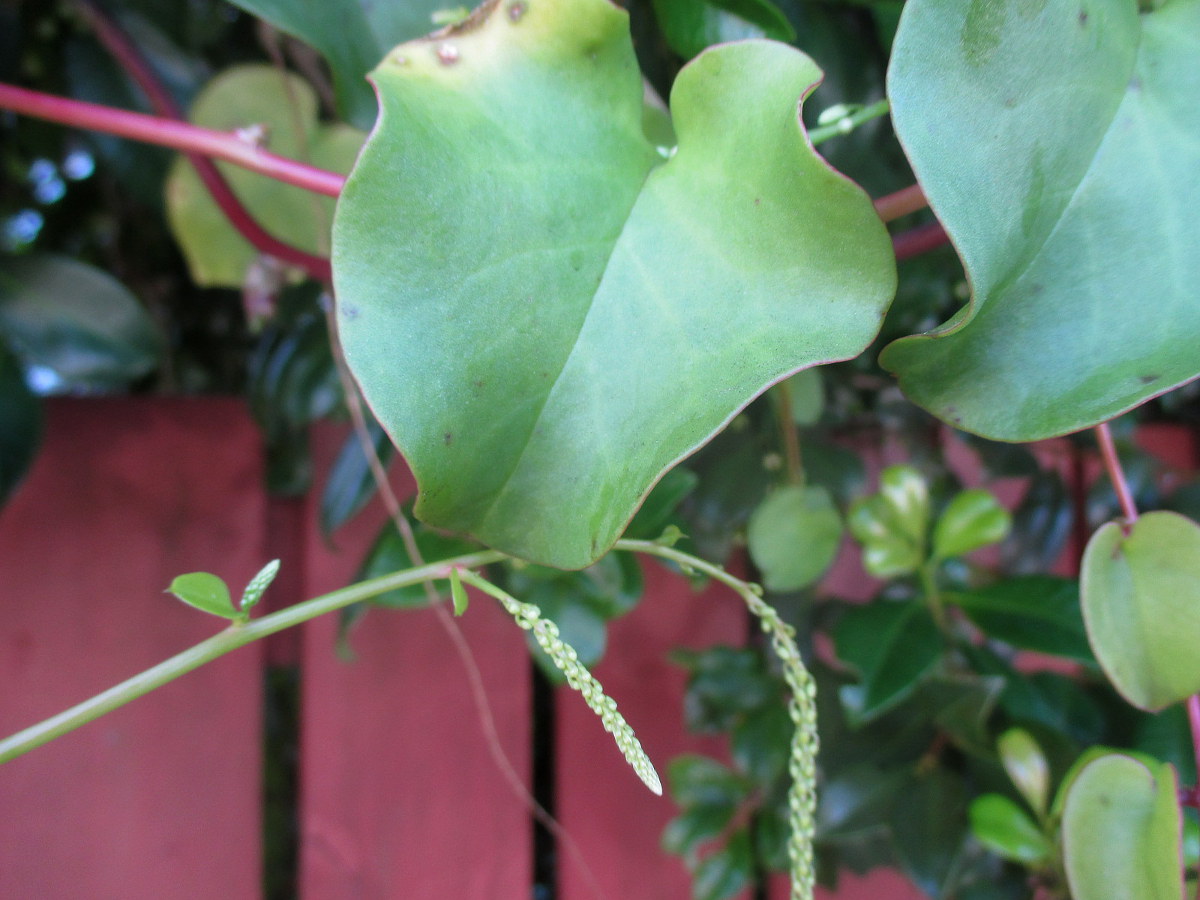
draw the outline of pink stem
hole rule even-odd
[[[306,252],[276,238],[265,230],[240,200],[212,160],[200,154],[186,153],[187,157],[216,204],[239,233],[258,250],[287,264],[303,269],[311,276],[327,283],[332,279],[331,265],[327,259]],[[92,0],[78,0],[77,7],[96,33],[99,40],[144,93],[157,114],[170,119],[182,121],[185,117],[182,110],[159,80],[138,49],[123,30]]]
[[[904,260],[924,253],[949,243],[949,237],[939,222],[931,222],[900,233],[893,237],[893,246],[897,260]]]
[[[1186,704],[1196,762],[1198,777],[1200,777],[1200,695],[1192,695],[1187,700]],[[1193,798],[1197,790],[1193,789]]]
[[[144,142],[226,161],[283,182],[334,198],[339,196],[345,182],[344,176],[275,155],[232,133],[221,132],[181,122],[50,95],[0,83],[0,108],[66,125],[113,134]]]
[[[926,207],[928,202],[919,184],[915,184],[891,194],[882,197],[874,201],[875,209],[882,220],[886,223]]]
[[[1094,429],[1105,467],[1115,492],[1126,523],[1131,524],[1137,520],[1138,514],[1130,489],[1122,468],[1108,424],[1100,423]]]

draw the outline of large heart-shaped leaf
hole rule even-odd
[[[815,156],[798,121],[798,104],[821,76],[812,60],[783,45],[759,40],[721,46],[701,55],[680,73],[671,96],[679,147],[667,163],[642,133],[642,88],[623,12],[604,0],[515,0],[492,5],[443,38],[401,46],[372,74],[382,101],[381,119],[344,190],[334,225],[334,269],[345,354],[378,418],[408,459],[420,485],[417,516],[438,527],[471,534],[505,552],[568,569],[586,566],[608,549],[658,476],[705,441],[764,387],[806,366],[857,355],[874,336],[895,284],[888,240],[865,195]]]
[[[1142,515],[1125,535],[1119,523],[1108,523],[1098,530],[1088,543],[1081,569],[1081,601],[1089,639],[1100,664],[1119,692],[1132,704],[1153,712],[1200,691],[1200,615],[1200,526],[1178,514],[1160,511]]]
[[[230,0],[234,4],[309,44],[325,57],[332,71],[340,110],[357,128],[368,129],[375,119],[376,105],[365,76],[394,44],[418,37],[433,30],[432,13],[455,4],[442,0],[269,0]]]
[[[193,122],[219,131],[262,126],[267,144],[273,152],[340,172],[349,172],[364,138],[362,133],[343,125],[324,126],[317,123],[318,102],[315,93],[304,80],[264,65],[245,65],[226,70],[207,84],[189,111]],[[260,253],[229,223],[186,158],[176,157],[166,183],[167,208],[170,225],[186,257],[193,280],[204,286],[243,287],[250,266]],[[272,235],[314,254],[328,254],[333,203],[303,190],[222,162],[217,164],[243,204]]]
[[[1065,865],[1072,897],[1078,900],[1107,900],[1118,897],[1142,900],[1179,900],[1183,897],[1180,819],[1174,770],[1168,764],[1149,766],[1125,755],[1107,754],[1087,764],[1073,781],[1067,796],[1063,816],[1063,838]]]
[[[1200,274],[1200,76],[1200,1],[1168,0],[1140,16],[1133,0],[911,0],[905,8],[888,79],[894,124],[926,194],[963,258],[974,291],[971,302],[938,330],[890,344],[881,358],[909,397],[947,422],[991,438],[1026,441],[1077,430],[1113,416],[1200,374],[1200,306],[1194,294]]]

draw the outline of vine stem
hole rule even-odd
[[[874,201],[876,211],[882,220],[886,223],[924,208],[928,206],[928,201],[919,183],[910,186],[879,198]]]
[[[1117,497],[1126,524],[1130,525],[1137,520],[1138,514],[1132,494],[1119,459],[1108,423],[1105,422],[1095,426],[1094,430],[1105,468]]]
[[[485,550],[371,579],[303,602],[244,624],[236,624],[151,668],[75,706],[0,741],[0,763],[6,762],[73,730],[231,651],[319,616],[398,588],[448,577],[451,568],[473,568],[496,562],[506,557],[498,551]]]
[[[783,674],[790,691],[789,714],[796,729],[789,758],[789,773],[793,779],[788,798],[790,834],[788,848],[791,872],[791,897],[795,900],[812,900],[815,887],[813,851],[816,810],[816,772],[818,744],[815,683],[804,666],[794,636],[794,631],[762,597],[760,588],[735,577],[719,567],[667,546],[649,541],[623,539],[616,542],[614,549],[656,556],[706,575],[734,590],[759,619],[764,630],[769,633],[773,649],[781,661]]]
[[[816,127],[808,131],[809,140],[814,147],[830,139],[848,134],[863,124],[873,119],[886,115],[890,110],[890,102],[886,99],[882,99],[854,110],[831,124]]]
[[[930,222],[896,234],[893,238],[893,249],[897,260],[908,259],[925,253],[949,243],[949,237],[940,222]]]
[[[213,161],[200,153],[184,153],[209,194],[233,227],[256,249],[285,263],[303,270],[313,277],[327,283],[333,278],[329,259],[308,253],[271,235],[244,206]],[[185,120],[184,113],[125,31],[92,0],[76,0],[77,9],[92,28],[99,40],[146,97],[152,108],[158,115],[177,121]]]
[[[344,176],[273,154],[234,132],[222,132],[171,119],[137,113],[38,92],[7,84],[0,84],[0,108],[65,125],[98,131],[225,161],[289,184],[333,198],[339,197],[345,182]]]

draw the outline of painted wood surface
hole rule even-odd
[[[527,807],[497,766],[472,695],[469,677],[447,633],[430,609],[415,611],[372,611],[352,634],[353,663],[335,655],[337,624],[332,617],[306,624],[302,641],[301,840],[301,896],[310,900],[420,898],[529,898],[532,878],[532,830]],[[465,616],[453,622],[464,636],[485,686],[499,745],[523,783],[529,782],[531,721],[528,655],[520,631],[492,601],[476,596]],[[348,584],[385,517],[376,506],[339,531],[333,549],[311,524],[306,551],[307,585],[309,596]],[[333,456],[341,433],[322,432],[315,443],[322,466]],[[315,523],[315,508],[306,520]]]
[[[209,569],[240,586],[263,564],[264,507],[258,434],[240,403],[230,400],[120,400],[57,401],[50,404],[45,443],[30,474],[0,516],[0,732],[9,733],[68,707],[217,632],[221,621],[187,607],[162,592],[176,574]],[[250,646],[231,654],[85,727],[0,767],[0,897],[134,900],[188,897],[253,898],[260,896],[260,650]]]

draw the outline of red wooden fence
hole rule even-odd
[[[496,745],[524,784],[531,775],[530,667],[522,635],[496,606],[479,597],[458,621],[480,673],[495,724],[494,744],[485,733],[463,662],[433,612],[375,613],[351,637],[356,661],[344,662],[334,653],[335,621],[311,622],[297,638],[242,649],[72,734],[0,767],[0,898],[252,898],[261,896],[262,666],[295,653],[302,671],[298,894],[304,898],[523,900],[531,895],[533,851],[529,807],[495,762]],[[304,504],[268,503],[261,492],[260,441],[241,404],[232,400],[121,399],[53,402],[45,445],[32,472],[0,517],[0,732],[9,733],[80,700],[212,634],[220,624],[162,594],[174,575],[199,569],[217,571],[237,589],[266,559],[280,555],[285,570],[269,595],[275,607],[346,584],[383,517],[372,509],[338,534],[334,548],[315,532],[315,512]],[[575,852],[559,845],[561,900],[681,900],[691,893],[682,863],[658,849],[662,827],[674,812],[670,801],[646,792],[580,699],[567,690],[557,698],[557,816]],[[695,595],[685,581],[650,566],[645,603],[613,626],[609,653],[597,672],[660,767],[685,750],[720,752],[719,746],[687,735],[680,726],[684,673],[665,659],[669,648],[741,642],[747,625],[738,601],[717,587]],[[847,880],[837,897],[906,900],[920,896],[892,873]],[[334,444],[328,434],[318,441],[318,458],[329,460]]]

